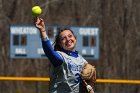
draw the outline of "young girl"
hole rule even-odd
[[[80,72],[82,69],[84,65],[88,63],[82,56],[77,53],[79,52],[75,50],[76,42],[77,42],[76,37],[71,29],[63,28],[65,29],[60,29],[60,30],[56,36],[54,45],[54,49],[52,46],[48,37],[46,33],[44,20],[41,18],[36,18],[35,21],[35,25],[37,29],[39,29],[42,41],[42,43],[43,49],[46,55],[50,61],[52,65],[50,79],[50,84],[49,93],[86,93],[79,90],[81,89],[80,86],[81,79],[80,76]],[[93,93],[95,92],[90,92]]]

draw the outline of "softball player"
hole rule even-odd
[[[81,92],[80,89],[81,89],[80,86],[81,79],[80,76],[80,72],[85,64],[87,64],[87,62],[82,56],[77,53],[79,52],[75,50],[76,42],[76,37],[72,31],[73,30],[67,29],[60,29],[60,30],[56,36],[54,45],[54,49],[52,46],[48,37],[46,33],[44,20],[41,18],[36,18],[35,21],[35,27],[39,29],[42,41],[42,46],[46,55],[50,61],[52,65],[51,70],[50,80],[50,84],[49,93],[82,93],[86,93],[83,91]]]

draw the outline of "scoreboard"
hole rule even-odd
[[[38,29],[31,25],[30,26],[24,25],[11,25],[10,28],[10,58],[35,58],[33,59],[40,58],[48,58],[45,55],[43,50],[42,47],[40,35]],[[93,27],[71,26],[67,26],[71,29],[72,29],[77,38],[77,42],[76,49],[85,59],[93,59],[98,60],[99,58],[99,28],[97,27]],[[46,26],[46,30],[50,40],[52,44],[53,44],[55,36],[59,28],[59,26]]]

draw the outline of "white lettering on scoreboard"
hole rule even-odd
[[[34,27],[20,27],[16,26],[18,27],[12,27],[11,30],[11,34],[37,34],[37,29]]]
[[[37,54],[44,54],[44,52],[43,48],[38,48],[37,50]]]
[[[87,54],[86,49],[82,49],[82,54]]]
[[[91,49],[91,55],[94,55],[95,54],[94,49]]]
[[[100,29],[97,28],[80,28],[79,30],[79,34],[82,35],[97,35],[98,34],[98,30]]]
[[[86,55],[87,54],[87,50],[86,49],[82,49],[82,54]],[[90,52],[91,55],[95,55],[95,53],[94,49],[91,49]]]
[[[15,51],[16,54],[26,54],[26,49],[22,48],[16,48]]]

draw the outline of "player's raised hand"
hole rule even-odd
[[[35,27],[41,31],[45,31],[45,24],[43,19],[38,17],[37,16],[34,20]]]

